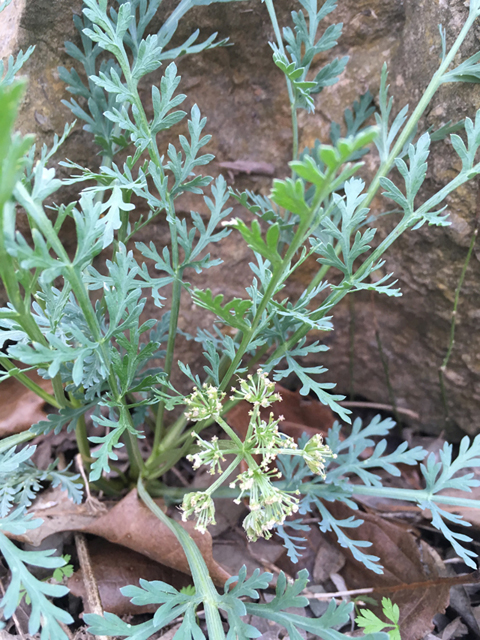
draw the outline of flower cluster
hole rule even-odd
[[[306,443],[302,451],[304,460],[307,465],[314,474],[324,477],[325,475],[325,462],[327,458],[336,458],[336,454],[333,454],[329,446],[322,443],[324,442],[321,434],[316,434]]]
[[[298,499],[287,492],[279,489],[273,485],[271,479],[282,477],[276,468],[266,472],[259,467],[255,469],[250,468],[238,476],[236,480],[230,484],[231,489],[235,487],[237,483],[241,492],[235,502],[239,503],[243,495],[248,493],[249,499],[250,514],[245,518],[243,525],[249,539],[254,541],[259,537],[271,538],[271,530],[277,525],[282,525],[287,517],[298,511]]]
[[[252,453],[262,455],[262,466],[265,466],[274,461],[279,453],[285,453],[285,450],[292,450],[297,449],[297,445],[293,439],[279,431],[279,423],[284,419],[282,415],[275,421],[273,413],[270,413],[268,421],[262,420],[259,415],[251,417],[254,421],[253,432],[247,443],[252,445]]]
[[[198,451],[187,456],[196,470],[203,465],[209,466],[210,474],[222,473],[221,462],[225,461],[225,453],[236,455],[237,465],[242,457],[248,465],[247,470],[239,474],[230,485],[231,489],[239,488],[239,494],[235,502],[239,503],[244,496],[248,497],[250,512],[242,524],[250,540],[255,540],[259,537],[271,538],[273,527],[283,524],[288,517],[298,511],[298,500],[292,493],[281,489],[273,483],[282,476],[272,464],[279,455],[290,455],[301,456],[314,475],[325,476],[325,461],[333,456],[329,447],[324,444],[321,434],[314,435],[301,450],[294,440],[279,430],[279,423],[284,419],[282,415],[277,420],[271,412],[267,421],[262,418],[260,410],[282,399],[275,389],[275,385],[261,369],[254,377],[250,375],[240,382],[240,387],[231,398],[246,400],[254,406],[250,414],[250,422],[245,442],[241,443],[221,416],[223,393],[214,387],[205,385],[200,389],[196,389],[187,400],[189,411],[186,416],[193,420],[201,420],[208,417],[214,417],[232,439],[228,441],[220,441],[215,435],[208,443],[195,433],[191,433],[197,440]],[[208,491],[185,495],[182,507],[184,521],[193,514],[197,519],[197,529],[204,532],[208,524],[214,523],[214,506],[211,496],[215,487],[219,486],[225,478],[221,475]],[[225,477],[231,473],[230,469],[224,472]],[[257,455],[262,459],[257,462]]]
[[[211,385],[204,384],[200,389],[194,387],[193,393],[185,399],[185,403],[189,409],[185,413],[185,417],[190,420],[195,421],[211,418],[218,418],[222,410],[222,401],[225,395],[222,391]]]
[[[219,444],[220,442],[217,436],[213,436],[209,442],[203,439],[193,431],[192,436],[197,438],[197,445],[201,451],[187,455],[187,459],[191,462],[194,470],[198,469],[201,465],[210,466],[209,474],[213,475],[222,472],[221,464],[225,459]]]
[[[207,492],[192,492],[184,496],[181,509],[183,510],[182,519],[185,523],[190,516],[194,515],[197,521],[195,528],[203,534],[207,531],[207,528],[209,524],[215,525],[215,508],[213,500]]]
[[[275,392],[275,383],[270,380],[267,374],[262,369],[258,369],[255,377],[249,374],[245,380],[241,380],[239,389],[232,388],[232,393],[231,400],[236,400],[241,399],[253,404],[254,408],[262,407],[265,408],[271,406],[273,403],[282,401],[280,394]]]

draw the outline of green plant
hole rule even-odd
[[[38,434],[73,430],[92,485],[114,494],[119,485],[107,476],[123,445],[131,461],[126,486],[137,485],[140,498],[179,538],[188,559],[195,587],[194,593],[180,593],[165,583],[147,583],[122,590],[137,603],[153,602],[160,606],[151,621],[132,627],[111,614],[86,618],[94,633],[145,639],[180,615],[184,616],[178,638],[203,637],[194,612],[203,605],[210,639],[219,640],[225,636],[220,610],[228,616],[228,638],[255,637],[258,632],[241,619],[248,612],[283,624],[294,639],[302,628],[327,640],[345,637],[331,627],[347,622],[353,604],[331,605],[324,616],[315,621],[283,612],[289,606],[304,606],[305,572],[290,586],[281,576],[273,602],[252,603],[271,580],[269,574],[246,577],[245,569],[218,594],[199,550],[183,528],[160,511],[149,495],[159,493],[182,502],[184,517],[195,517],[200,531],[215,520],[213,496],[249,498],[251,509],[243,524],[250,539],[278,532],[294,561],[302,549],[303,522],[286,517],[319,509],[321,530],[333,530],[341,544],[374,571],[382,572],[378,557],[363,552],[371,542],[351,540],[345,532],[361,523],[361,519],[336,520],[327,505],[337,499],[356,509],[355,495],[378,495],[410,501],[433,513],[433,524],[446,536],[466,563],[475,567],[468,537],[455,531],[462,520],[440,508],[443,503],[480,508],[478,501],[444,495],[443,490],[477,487],[472,473],[457,474],[480,463],[480,438],[463,440],[456,460],[447,443],[437,460],[419,447],[409,450],[405,443],[386,455],[386,437],[394,422],[377,418],[364,427],[358,419],[342,441],[338,422],[323,443],[319,436],[297,443],[281,434],[281,420],[263,419],[259,410],[280,400],[272,383],[295,373],[304,395],[313,393],[348,423],[348,413],[330,392],[334,384],[317,381],[324,367],[304,365],[306,355],[317,356],[327,348],[320,342],[306,342],[310,330],[331,331],[331,311],[349,292],[369,290],[392,296],[400,295],[389,275],[375,282],[369,277],[383,265],[382,255],[404,231],[425,224],[448,225],[442,204],[450,193],[480,173],[474,157],[480,145],[480,113],[465,122],[466,142],[454,132],[459,125],[417,135],[418,121],[443,82],[480,80],[479,53],[452,69],[454,58],[480,12],[480,0],[472,0],[464,27],[449,51],[441,29],[442,62],[409,119],[405,107],[390,123],[393,101],[388,95],[387,68],[382,71],[376,126],[365,126],[375,110],[368,92],[345,111],[345,122],[332,125],[330,142],[298,152],[298,110],[313,111],[315,95],[337,80],[347,61],[336,59],[312,76],[309,69],[316,55],[335,46],[342,25],[332,25],[319,35],[322,19],[335,9],[335,1],[299,0],[303,9],[292,13],[293,26],[280,31],[272,0],[265,2],[275,33],[273,60],[285,76],[291,108],[293,136],[292,176],[274,181],[270,197],[229,191],[222,176],[213,179],[195,171],[211,162],[205,119],[195,105],[188,115],[179,108],[186,96],[175,93],[181,81],[173,61],[166,66],[159,85],[151,88],[153,113],[146,113],[139,88],[142,79],[172,59],[227,44],[213,36],[197,45],[198,31],[181,46],[168,48],[180,18],[191,6],[209,4],[209,0],[181,0],[157,33],[146,35],[161,0],[117,0],[110,8],[106,0],[84,0],[83,17],[75,17],[83,48],[67,43],[67,51],[86,70],[86,84],[76,69],[59,71],[74,96],[68,105],[100,147],[103,159],[98,171],[66,161],[72,177],[60,181],[48,164],[72,128],[36,156],[32,138],[11,133],[24,87],[8,70],[0,85],[0,275],[10,302],[0,312],[3,379],[13,376],[58,410],[26,433],[1,442],[0,472],[6,487],[0,530],[15,534],[38,525],[25,512],[42,481],[60,483],[79,501],[79,484],[69,471],[37,471],[27,462],[34,448],[13,448]],[[64,562],[44,551],[23,552],[0,532],[0,548],[14,576],[1,603],[6,619],[13,614],[22,584],[33,604],[30,634],[41,626],[43,638],[65,638],[59,622],[71,623],[70,616],[44,597],[64,595],[66,587],[41,583],[29,573],[24,563],[55,568]],[[229,233],[236,233],[254,253],[252,282],[243,298],[229,299],[189,285],[189,274],[218,266],[208,252],[210,243],[221,242]],[[199,331],[192,337],[204,347],[204,378],[180,361],[177,367],[195,386],[191,393],[179,392],[171,382],[181,296],[216,316],[212,331]],[[430,143],[449,134],[463,168],[437,193],[418,205],[417,197],[426,175]],[[184,456],[220,475],[209,489],[194,494],[166,487],[158,479]],[[162,274],[153,276],[127,247],[137,232],[162,214],[170,230],[170,243],[162,247],[137,243],[136,248]],[[367,208],[381,187],[400,215],[392,232],[372,250],[375,233]],[[416,465],[420,460],[426,485],[421,491],[385,487],[375,469],[399,476],[398,464]],[[292,273],[308,258],[319,261],[318,273],[297,301],[282,292]],[[226,414],[242,398],[253,405],[245,441],[230,428]],[[209,212],[206,220],[195,211],[187,218],[178,217],[175,200],[185,191],[201,196]],[[356,174],[373,143],[379,152],[380,166],[367,189]],[[45,201],[64,185],[86,183],[75,203],[46,207]],[[161,309],[166,286],[171,286],[170,310],[157,319],[141,320],[147,296]],[[187,119],[186,134],[160,151],[157,135]],[[72,258],[60,240],[65,219],[73,220],[78,244]],[[153,443],[149,459],[143,460],[137,441],[145,436],[144,426],[152,425]],[[31,368],[52,382],[53,394],[46,393],[24,373]],[[31,229],[31,239],[16,231],[17,208],[23,208]],[[245,207],[247,222],[238,218],[230,220],[229,196]],[[225,437],[207,440],[199,434],[216,421]],[[100,435],[87,437],[85,413],[90,410]],[[228,489],[220,486],[242,462],[247,465]],[[324,279],[332,266],[342,277],[335,285]],[[103,274],[92,264],[99,254],[106,256]],[[135,203],[142,202],[149,213],[135,218]],[[121,166],[114,161],[127,147],[132,152]],[[179,405],[185,408],[177,420],[169,419],[170,411]],[[404,184],[403,191],[389,177],[396,169]],[[24,59],[20,57],[8,67],[17,72]],[[380,640],[387,636],[380,631],[364,637]],[[28,492],[22,491],[25,476],[31,479]],[[223,468],[227,453],[233,461]],[[374,454],[361,457],[370,446]]]
[[[388,622],[384,622],[369,609],[361,609],[359,614],[354,621],[368,633],[373,633],[381,631],[388,630],[388,637],[392,640],[401,640],[399,624],[400,611],[398,605],[392,603],[389,598],[382,598],[382,611]]]

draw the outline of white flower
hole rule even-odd
[[[201,390],[195,387],[193,393],[185,399],[185,403],[189,409],[185,413],[186,418],[193,421],[198,421],[210,418],[219,418],[223,407],[222,402],[226,394],[213,386],[204,384]]]
[[[197,520],[195,528],[203,534],[207,531],[207,527],[211,524],[215,525],[215,508],[214,503],[210,495],[206,492],[192,492],[184,496],[181,509],[183,510],[182,519],[185,523],[190,516],[194,515]]]
[[[323,444],[323,439],[321,434],[315,434],[306,444],[303,450],[303,457],[305,462],[313,473],[320,476],[325,476],[325,465],[326,459],[337,457],[333,453],[328,445]]]

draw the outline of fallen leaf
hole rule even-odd
[[[45,405],[45,401],[14,378],[12,377],[3,381],[0,385],[0,439],[5,437],[28,430],[34,424],[46,418],[46,412],[42,409]],[[33,380],[46,391],[51,392],[52,388],[50,380],[45,380],[33,371],[29,371],[25,374]]]
[[[153,613],[158,609],[159,604],[151,604],[140,606],[131,604],[130,599],[120,593],[120,588],[129,585],[138,586],[140,578],[150,581],[159,580],[165,582],[178,590],[192,583],[190,576],[158,563],[152,561],[143,555],[121,546],[113,544],[99,537],[88,542],[88,548],[94,573],[98,587],[103,609],[119,616],[147,613]],[[73,595],[82,598],[86,607],[86,596],[82,569],[73,574],[67,581],[67,585]]]
[[[338,545],[331,544],[325,536],[322,539],[316,555],[313,571],[313,578],[316,584],[320,584],[328,580],[333,573],[337,573],[342,569],[346,562],[344,554],[341,551]]]
[[[443,613],[448,605],[450,585],[441,581],[435,584],[435,580],[446,575],[445,568],[438,554],[425,542],[414,537],[406,527],[385,520],[373,513],[359,513],[340,503],[328,504],[328,508],[334,517],[343,519],[352,516],[364,520],[363,524],[356,528],[347,529],[346,533],[350,539],[370,541],[373,545],[366,550],[369,554],[379,556],[384,569],[383,574],[376,574],[366,568],[364,564],[354,559],[348,549],[342,549],[348,559],[341,573],[350,589],[375,587],[375,592],[382,596],[390,597],[399,606],[401,636],[410,640],[420,640],[433,629],[433,617],[438,613]],[[422,583],[422,587],[415,588],[415,583]]]
[[[460,617],[458,617],[447,625],[443,631],[441,637],[442,640],[453,640],[456,638],[463,638],[468,631],[468,629],[463,623]]]
[[[105,515],[99,517],[89,528],[88,532],[98,535],[107,539],[111,542],[125,546],[169,567],[176,569],[185,573],[189,573],[188,561],[175,535],[139,500],[136,489],[133,489]],[[197,531],[193,522],[180,523],[186,529],[197,545],[209,569],[210,575],[215,582],[223,586],[225,582],[230,576],[221,566],[214,561],[212,554],[212,539],[208,532],[204,534]],[[156,501],[160,506],[162,501]]]
[[[132,489],[121,501],[109,506],[107,513],[99,515],[91,514],[84,504],[76,505],[69,500],[64,492],[53,490],[44,493],[34,503],[29,511],[44,521],[40,527],[28,531],[24,534],[11,537],[17,540],[38,546],[45,538],[53,533],[64,531],[78,531],[96,535],[140,553],[154,561],[187,574],[190,573],[187,559],[180,544],[174,534],[139,500],[136,489]],[[209,533],[202,534],[194,529],[194,522],[180,523],[186,529],[197,545],[207,565],[210,575],[216,584],[223,586],[230,575],[212,557],[212,539]],[[163,505],[162,500],[155,500],[159,506]]]
[[[247,567],[247,575],[251,575],[257,568],[262,571],[270,571],[270,568],[285,551],[282,546],[272,541],[259,540],[254,543],[247,543],[244,536],[233,535],[231,539],[215,540],[213,550],[214,558],[233,575],[238,574],[238,569],[244,565]],[[272,584],[275,584],[276,580],[272,580]]]
[[[269,415],[273,412],[275,420],[283,415],[284,419],[279,426],[281,431],[297,441],[305,432],[310,438],[320,432],[325,435],[332,426],[335,420],[333,413],[329,408],[318,401],[301,395],[298,391],[293,392],[277,384],[275,389],[282,397],[282,403],[275,403],[272,407],[261,409],[262,418],[268,420]],[[227,415],[228,423],[234,428],[241,437],[245,438],[248,426],[251,405],[245,401],[240,401]]]

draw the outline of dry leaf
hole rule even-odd
[[[332,411],[327,407],[318,401],[307,397],[301,396],[298,391],[293,392],[277,384],[275,389],[282,397],[282,403],[275,403],[272,407],[261,410],[262,419],[267,419],[272,412],[276,420],[282,415],[285,419],[279,425],[282,432],[297,440],[305,433],[311,437],[321,432],[326,435],[329,429],[333,426],[334,418]],[[240,401],[227,415],[228,422],[242,438],[246,436],[249,420],[248,413],[251,409],[251,405],[245,401]]]
[[[341,572],[350,590],[374,586],[379,596],[389,596],[400,607],[400,626],[402,638],[410,640],[420,640],[433,629],[433,618],[435,614],[444,612],[449,602],[449,584],[435,583],[435,579],[446,575],[445,568],[438,554],[424,542],[415,538],[405,527],[385,520],[375,514],[367,513],[359,513],[340,503],[328,504],[328,508],[336,518],[360,517],[364,522],[361,526],[347,530],[348,538],[372,541],[372,546],[366,549],[367,553],[379,556],[385,572],[380,575],[374,573],[354,558],[347,549],[342,550],[347,557],[347,563]],[[429,583],[430,580],[432,585],[419,588],[409,588],[410,583]],[[389,591],[389,587],[397,587],[404,584],[405,589]]]
[[[0,385],[0,438],[2,438],[25,431],[34,424],[46,418],[46,413],[43,409],[45,401],[36,394],[28,389],[13,377],[3,381]],[[33,371],[29,371],[25,374],[33,380],[46,391],[51,392],[52,389],[51,382],[40,377]]]
[[[328,580],[333,573],[337,573],[342,569],[345,564],[345,557],[338,545],[331,544],[324,536],[318,549],[313,570],[313,577],[316,584],[320,584]]]
[[[120,588],[129,585],[138,586],[140,578],[150,581],[158,580],[163,581],[179,590],[192,582],[190,576],[150,560],[143,555],[97,537],[88,543],[88,548],[103,607],[104,610],[120,616],[155,612],[159,605],[153,604],[138,606],[131,604],[130,599],[120,593]],[[69,578],[67,585],[74,596],[84,598],[84,607],[86,607],[85,589],[82,570],[78,570]]]
[[[112,542],[125,546],[169,567],[176,569],[185,573],[189,573],[188,561],[176,537],[138,498],[136,489],[134,489],[111,509],[107,514],[100,517],[89,527],[88,532],[101,536]],[[210,575],[217,584],[223,585],[230,575],[212,559],[212,540],[209,533],[202,534],[195,530],[193,522],[181,523],[197,544],[208,567]]]
[[[29,531],[20,536],[10,536],[16,539],[37,546],[50,534],[63,531],[79,531],[96,535],[140,553],[155,561],[173,569],[189,574],[188,562],[181,546],[174,534],[139,500],[136,489],[132,489],[123,499],[116,503],[103,515],[92,515],[84,505],[76,505],[66,498],[65,493],[55,490],[47,492],[36,501],[30,511],[44,521],[40,527]],[[209,533],[202,534],[194,529],[194,523],[181,523],[197,544],[207,565],[210,574],[215,583],[222,586],[230,576],[212,557],[212,539]],[[157,503],[162,506],[158,499]]]

